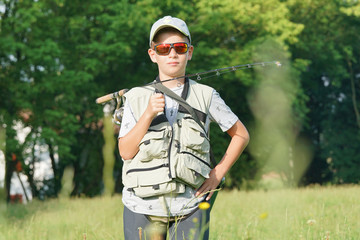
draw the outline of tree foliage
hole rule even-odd
[[[336,183],[358,183],[359,176],[354,167],[359,165],[359,156],[360,152],[357,146],[360,138],[359,111],[360,104],[359,95],[360,86],[359,77],[359,45],[355,43],[360,38],[359,31],[359,19],[358,10],[360,5],[359,1],[339,1],[335,0],[329,1],[310,0],[306,1],[289,1],[289,8],[292,13],[292,20],[307,25],[299,37],[299,42],[293,45],[291,49],[293,56],[309,60],[308,69],[302,73],[302,83],[306,94],[309,98],[308,107],[311,111],[307,114],[308,124],[303,133],[312,141],[315,154],[314,159],[304,180],[306,182],[317,182],[330,181]]]
[[[193,58],[188,65],[189,73],[259,61],[279,60],[287,62],[287,78],[291,84],[284,88],[287,103],[291,110],[291,124],[287,127],[294,137],[290,142],[293,149],[304,138],[311,142],[314,157],[304,177],[298,176],[304,184],[314,182],[357,182],[359,175],[355,170],[360,158],[358,149],[360,121],[359,96],[359,50],[360,3],[356,1],[286,0],[248,0],[244,1],[218,0],[211,1],[131,0],[78,1],[60,0],[31,1],[7,0],[0,2],[0,117],[6,130],[6,146],[5,150],[7,183],[12,172],[11,157],[14,153],[22,163],[24,172],[28,177],[34,196],[56,196],[61,188],[61,179],[65,166],[74,166],[74,184],[73,195],[85,194],[91,196],[101,193],[103,189],[102,175],[103,161],[103,114],[102,107],[93,103],[96,97],[124,88],[129,88],[146,83],[155,78],[157,69],[147,56],[149,28],[155,20],[165,15],[181,17],[188,23],[195,49]],[[257,136],[258,118],[251,105],[254,99],[251,94],[264,83],[257,72],[249,69],[207,79],[205,83],[216,88],[225,100],[249,129],[251,136]],[[270,138],[262,144],[250,146],[228,175],[228,186],[239,187],[256,179],[265,167],[276,141]],[[36,154],[36,145],[45,146],[52,163],[54,178],[45,182],[50,190],[44,191],[44,184],[37,183],[34,179],[35,164],[39,160]],[[213,149],[217,159],[221,158],[229,139],[214,126],[211,133]],[[14,127],[18,122],[31,129],[24,142],[17,139]],[[114,173],[117,191],[121,180],[121,161],[117,155]],[[271,170],[288,174],[294,170],[274,166]]]

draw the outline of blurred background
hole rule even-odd
[[[281,61],[282,67],[269,66],[240,70],[200,81],[215,88],[247,127],[251,136],[250,144],[226,177],[226,188],[248,190],[306,186],[311,184],[330,185],[359,183],[360,149],[360,2],[356,0],[190,0],[177,1],[167,0],[2,0],[0,6],[0,201],[19,202],[68,196],[86,196],[111,195],[122,191],[121,174],[122,162],[117,149],[117,136],[119,129],[110,119],[116,103],[97,105],[94,99],[108,93],[145,84],[156,78],[157,68],[150,60],[147,54],[149,33],[152,23],[166,14],[185,19],[191,32],[194,49],[193,59],[188,63],[188,74],[212,69],[256,62]],[[219,162],[230,138],[214,125],[211,129],[212,148]]]

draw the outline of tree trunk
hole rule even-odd
[[[8,155],[9,154],[5,154],[5,182],[6,200],[8,204],[10,201],[10,195],[11,179],[14,168],[14,165],[13,165],[11,160],[9,160]]]
[[[54,184],[55,190],[54,188],[55,196],[56,197],[57,197],[61,187],[61,183],[60,179],[61,179],[59,175],[59,169],[56,163],[55,158],[55,152],[52,144],[51,143],[47,143],[49,148],[49,154],[51,161],[52,168],[53,170],[54,180]]]
[[[352,101],[355,115],[357,124],[360,130],[360,115],[357,102],[356,92],[355,83],[354,74],[352,66],[351,60],[348,59],[347,61],[350,73],[349,72],[351,84],[352,96]]]
[[[19,172],[16,172],[16,174],[20,182],[21,186],[23,190],[23,192],[27,201],[28,202],[29,202],[29,198],[26,191],[25,187],[21,179]]]
[[[6,131],[5,138],[5,149],[4,153],[5,157],[5,182],[6,200],[8,204],[10,201],[10,194],[11,182],[12,174],[15,168],[15,164],[12,160],[12,155],[11,153],[13,152],[9,143],[9,139],[14,139],[14,132],[12,129],[12,125],[7,124],[6,126],[5,133]]]

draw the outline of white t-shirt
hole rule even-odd
[[[193,211],[204,198],[195,198],[196,189],[187,186],[184,193],[180,194],[168,194],[161,197],[141,198],[136,196],[133,191],[124,188],[122,199],[125,206],[129,209],[137,213],[158,216],[170,216],[185,215]],[[217,122],[224,133],[226,131],[234,125],[238,118],[225,103],[218,93],[214,90],[209,110],[210,115],[209,118],[211,122]],[[133,114],[129,103],[125,102],[122,122],[119,134],[119,138],[124,136],[137,124]],[[176,118],[179,104],[173,99],[165,95],[165,107],[166,115],[171,125]],[[170,89],[180,97],[183,89],[183,84],[182,86]],[[206,122],[205,127],[208,132],[210,122]]]

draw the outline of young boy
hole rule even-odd
[[[248,143],[249,137],[247,130],[214,89],[208,86],[200,84],[185,77],[170,81],[163,81],[185,75],[187,62],[192,58],[194,48],[191,44],[191,37],[187,25],[182,19],[166,16],[155,22],[151,28],[148,54],[153,62],[157,64],[159,73],[156,81],[166,87],[185,100],[194,109],[193,113],[168,94],[164,94],[155,89],[154,85],[134,88],[125,94],[126,99],[123,118],[119,136],[119,149],[121,156],[124,161],[123,172],[124,233],[127,240],[144,239],[146,233],[150,234],[148,227],[152,225],[162,230],[162,239],[166,239],[166,234],[171,239],[194,239],[208,239],[209,231],[209,209],[205,212],[197,209],[200,202],[209,201],[214,191],[225,175],[238,158]],[[219,126],[231,136],[231,141],[222,159],[214,168],[210,169],[210,146],[208,134],[210,121],[216,121]]]

